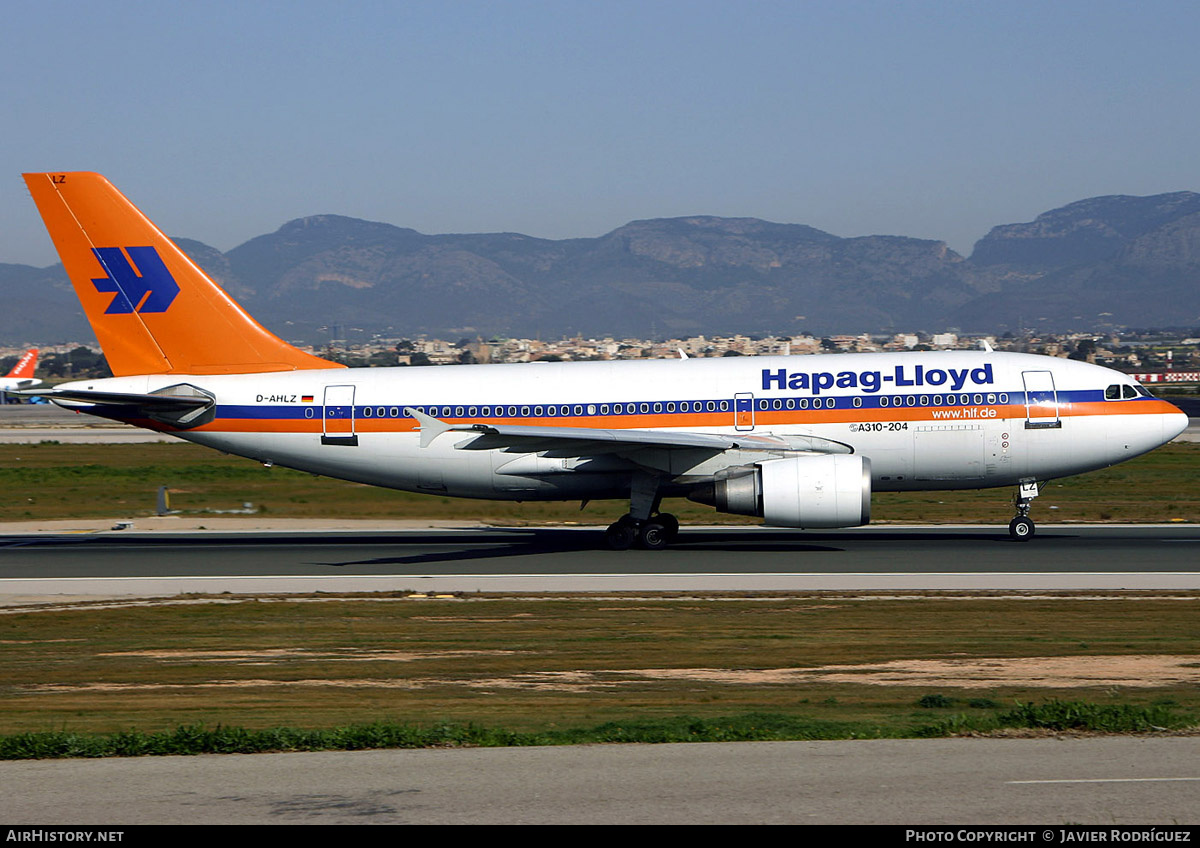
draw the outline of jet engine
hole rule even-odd
[[[727,475],[688,493],[688,499],[715,507],[720,512],[763,517],[767,525],[803,528],[833,528],[858,526],[870,521],[871,476],[869,459],[856,455],[808,455],[765,461],[748,468],[733,470]]]

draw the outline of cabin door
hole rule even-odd
[[[1026,429],[1040,429],[1061,428],[1062,424],[1059,412],[1059,403],[1052,372],[1048,371],[1026,371],[1022,373],[1024,384],[1027,410]]]
[[[356,446],[358,442],[355,427],[354,401],[355,389],[354,385],[325,386],[322,444]]]

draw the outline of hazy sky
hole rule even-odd
[[[4,0],[0,8],[0,261],[47,265],[57,260],[19,173],[36,170],[95,170],[104,173],[169,234],[197,238],[224,251],[295,218],[325,212],[383,221],[428,233],[514,231],[547,238],[596,237],[636,218],[707,214],[808,224],[843,237],[883,233],[945,240],[963,254],[995,224],[1030,220],[1041,212],[1087,196],[1200,190],[1200,4],[1192,2],[964,2],[824,2],[625,0],[366,2],[231,2]]]

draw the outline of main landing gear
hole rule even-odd
[[[1018,493],[1014,497],[1014,503],[1017,513],[1009,525],[1009,535],[1015,541],[1027,541],[1034,536],[1036,529],[1034,522],[1029,518],[1031,500],[1039,495],[1038,486],[1036,482],[1021,483]]]
[[[608,547],[614,550],[627,550],[636,544],[648,550],[662,550],[676,538],[679,528],[679,522],[673,515],[657,512],[662,498],[658,493],[659,479],[657,475],[639,470],[632,475],[630,502],[630,511],[607,528],[605,532],[605,540]]]
[[[624,515],[605,530],[605,541],[609,548],[615,550],[626,550],[636,544],[648,550],[660,550],[668,546],[678,535],[679,523],[675,516],[665,513],[658,513],[644,521],[638,521],[629,514]]]

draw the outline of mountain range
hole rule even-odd
[[[380,336],[648,337],[735,334],[817,334],[959,329],[965,332],[1200,326],[1200,194],[1185,191],[1146,197],[1108,196],[1082,200],[1039,215],[1034,221],[994,227],[965,258],[940,241],[893,236],[839,237],[808,226],[744,218],[700,216],[634,221],[598,238],[547,240],[513,233],[428,235],[397,226],[333,215],[299,218],[224,253],[197,241],[176,237],[176,242],[263,324],[285,339],[321,344],[336,336],[354,341]],[[0,263],[0,294],[13,306],[0,315],[0,342],[21,345],[93,338],[60,265],[44,268]]]

